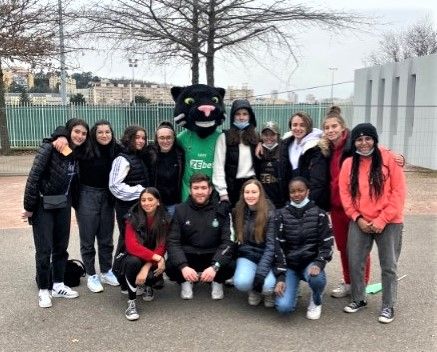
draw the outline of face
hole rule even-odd
[[[374,148],[374,141],[372,137],[368,136],[359,136],[355,141],[355,146],[356,148],[360,153],[367,154]]]
[[[144,131],[140,130],[136,132],[135,136],[134,145],[136,150],[142,150],[146,144],[146,136]]]
[[[82,145],[85,141],[87,136],[87,130],[84,126],[80,125],[77,125],[73,127],[71,133],[71,141],[73,145],[77,147],[78,146]]]
[[[306,185],[301,181],[296,181],[291,183],[289,191],[290,200],[298,204],[302,202],[308,195],[309,191]]]
[[[167,128],[160,128],[157,132],[157,139],[161,152],[167,153],[166,152],[170,151],[174,143],[174,133],[171,129]]]
[[[235,112],[234,119],[235,122],[239,122],[241,123],[248,122],[250,118],[250,115],[248,110],[243,108],[244,109],[239,109]]]
[[[212,192],[212,187],[209,186],[207,181],[200,181],[202,182],[198,182],[192,183],[192,184],[190,188],[190,193],[193,200],[196,204],[201,205],[206,204]]]
[[[278,142],[278,135],[272,131],[267,129],[262,132],[261,137],[264,144],[268,145],[272,145]]]
[[[291,126],[291,130],[294,137],[299,141],[305,137],[307,133],[307,129],[306,125],[304,121],[301,117],[296,115],[292,119]]]
[[[154,214],[157,208],[160,204],[159,200],[154,196],[150,193],[144,192],[141,196],[140,200],[141,208],[148,214]]]
[[[339,122],[336,118],[327,118],[324,124],[324,132],[329,141],[335,143],[340,140],[341,136],[345,129]]]
[[[111,142],[112,138],[112,133],[109,125],[98,125],[96,131],[96,138],[97,142],[101,145],[107,145]]]
[[[257,204],[259,200],[260,196],[260,190],[256,184],[250,184],[246,185],[243,192],[244,200],[248,206],[253,206]]]

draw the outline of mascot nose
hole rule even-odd
[[[198,110],[202,111],[206,117],[209,117],[210,113],[214,110],[215,110],[215,106],[211,105],[202,105],[198,107]]]

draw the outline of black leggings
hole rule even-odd
[[[135,299],[136,297],[137,286],[135,282],[138,274],[146,262],[139,258],[131,255],[127,255],[125,266],[125,278],[126,278],[129,300]],[[153,266],[150,270],[145,282],[145,286],[150,286],[156,289],[161,289],[163,286],[163,276],[161,275],[155,277],[153,273]]]

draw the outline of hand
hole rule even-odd
[[[220,215],[224,216],[228,216],[228,215],[230,212],[230,208],[231,208],[229,200],[227,194],[226,196],[222,196],[220,197],[220,201],[217,207],[217,211]],[[222,197],[224,198],[222,201]]]
[[[143,269],[137,274],[136,278],[135,283],[137,286],[141,285],[145,285],[144,284],[147,278],[148,272],[150,270],[143,270]]]
[[[372,232],[375,233],[379,234],[383,232],[382,231],[384,230],[384,227],[380,228],[382,227],[378,227],[372,224],[371,227]]]
[[[29,211],[23,210],[22,209],[21,215],[21,219],[22,217],[23,221],[28,221],[28,218],[31,218],[33,214],[34,213]]]
[[[202,282],[212,282],[214,279],[216,275],[216,272],[212,266],[211,266],[207,268],[201,273],[200,280]]]
[[[53,147],[59,152],[63,152],[61,151],[65,148],[64,147],[68,145],[68,141],[66,137],[60,136],[62,137],[59,137],[55,140],[52,143]]]
[[[314,265],[313,265],[309,268],[308,272],[310,276],[315,276],[319,275],[321,270],[320,269],[318,266]]]
[[[255,155],[258,159],[262,159],[261,158],[263,154],[263,151],[262,144],[263,143],[259,142],[256,147],[255,151]]]
[[[275,293],[278,297],[282,297],[285,291],[286,287],[286,283],[281,281],[277,283],[275,287]]]
[[[162,258],[157,262],[157,267],[154,271],[154,276],[156,277],[162,274],[165,270],[165,262],[164,258],[160,257]]]
[[[357,224],[361,231],[365,233],[373,233],[372,226],[372,222],[369,222],[364,219],[365,218],[360,217],[357,221]]]
[[[198,279],[198,275],[196,271],[190,267],[186,266],[181,271],[183,276],[186,281],[191,282],[197,282],[199,278]]]
[[[406,162],[405,157],[401,154],[394,154],[394,159],[396,163],[397,164],[402,167],[404,166]]]

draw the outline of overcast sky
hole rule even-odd
[[[217,86],[225,87],[247,85],[255,90],[255,94],[268,94],[273,90],[282,91],[295,90],[322,85],[331,85],[331,72],[328,67],[336,67],[334,82],[352,81],[354,76],[354,70],[363,67],[363,61],[370,52],[377,47],[378,36],[382,31],[402,29],[407,27],[428,15],[437,27],[437,1],[431,0],[346,0],[336,0],[324,1],[314,0],[302,2],[307,5],[324,6],[332,9],[349,10],[371,17],[377,17],[387,25],[375,27],[371,33],[358,32],[352,34],[348,31],[339,35],[312,29],[299,35],[298,43],[300,47],[298,52],[299,60],[299,68],[290,76],[291,68],[275,59],[274,65],[266,62],[264,68],[252,61],[245,65],[238,61],[218,55],[216,59],[215,81]],[[95,54],[88,53],[76,58],[71,58],[78,67],[75,71],[91,71],[96,75],[103,77],[132,77],[132,72],[126,60],[117,55],[97,58]],[[150,81],[180,85],[190,84],[190,76],[189,67],[154,67],[145,62],[140,62],[135,70],[135,78]],[[319,98],[330,97],[330,88],[298,91],[299,100],[303,101],[307,94],[311,93]],[[345,98],[353,94],[353,84],[345,84],[334,88],[334,96]],[[201,83],[205,83],[204,76],[201,76]]]

